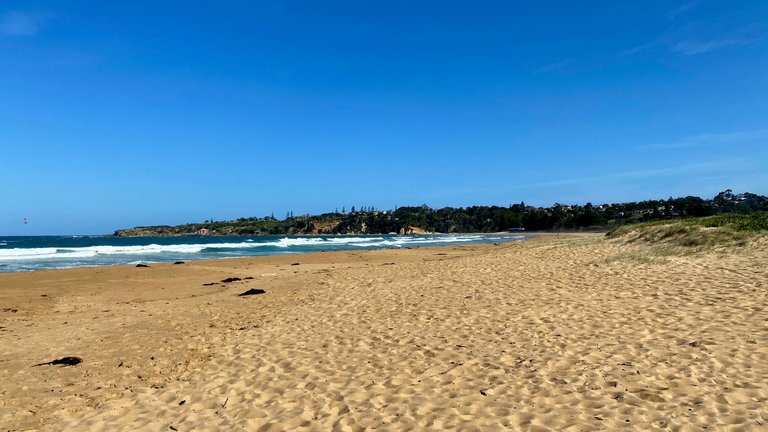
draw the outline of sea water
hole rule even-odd
[[[404,236],[389,235],[369,236],[237,236],[215,237],[119,237],[97,236],[56,236],[0,237],[0,272],[30,271],[37,270],[180,261],[265,255],[292,254],[312,252],[397,248],[465,244],[478,244],[521,240],[524,236],[466,234],[462,235],[426,235]]]

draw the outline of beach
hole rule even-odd
[[[744,247],[689,254],[657,254],[647,246],[606,239],[602,234],[547,235],[523,241],[495,244],[316,253],[153,264],[149,267],[117,266],[0,274],[0,430],[242,430],[255,431],[568,430],[762,431],[768,429],[768,244],[761,238]],[[36,365],[71,355],[83,360],[76,366]],[[251,288],[265,290],[264,294],[238,296]]]

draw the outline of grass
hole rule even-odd
[[[699,218],[692,218],[677,220],[654,221],[623,226],[611,231],[607,234],[607,238],[622,239],[628,243],[635,242],[642,242],[655,245],[678,246],[684,248],[703,248],[717,246],[745,246],[750,238],[757,234],[768,234],[768,212],[759,212],[750,214],[728,214]]]

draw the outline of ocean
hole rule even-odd
[[[384,235],[376,236],[238,236],[216,237],[134,237],[84,236],[54,236],[0,237],[0,272],[33,271],[37,270],[181,261],[267,255],[296,254],[311,252],[377,249],[490,243],[522,240],[524,236],[463,234],[459,235],[429,235],[407,236]]]

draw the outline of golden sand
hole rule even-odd
[[[568,430],[768,430],[768,246],[755,244],[736,251],[656,258],[643,248],[588,235],[547,238],[497,245],[333,253],[191,262],[182,265],[156,264],[150,268],[118,267],[0,274],[0,430],[312,430],[316,431],[411,430]],[[32,366],[64,356],[79,356],[84,362],[76,366]],[[267,294],[248,297],[236,296],[249,288],[263,288]],[[232,283],[202,286],[228,277],[253,278]]]

